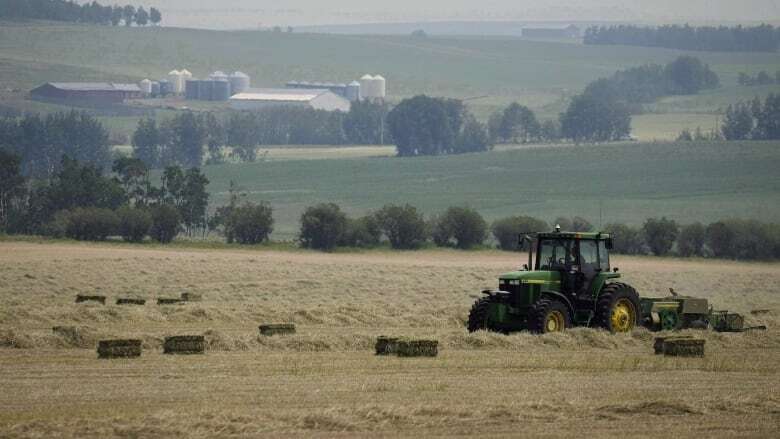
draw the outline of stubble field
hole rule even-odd
[[[739,334],[698,334],[707,339],[707,355],[700,359],[671,359],[652,355],[652,334],[642,329],[621,337],[586,328],[546,336],[469,334],[462,328],[469,306],[482,288],[493,287],[498,275],[522,264],[521,255],[493,251],[467,252],[432,250],[409,253],[379,251],[327,254],[292,251],[139,247],[112,244],[30,243],[7,241],[0,244],[0,437],[99,437],[412,436],[622,436],[773,436],[780,422],[780,331],[780,264],[617,257],[613,261],[643,296],[665,295],[667,288],[712,299],[716,307],[746,313],[751,324],[768,324],[770,331]],[[375,358],[372,351],[375,335],[435,336],[440,342],[440,356],[432,359]],[[136,360],[98,360],[94,348],[97,339],[128,336],[144,340],[144,354]],[[204,356],[166,356],[159,348],[165,335],[206,334],[207,350]],[[257,324],[295,321],[299,333],[284,337],[258,337]],[[156,306],[154,298],[177,296],[183,292],[203,293],[204,302],[170,306]],[[110,302],[105,306],[72,303],[77,293],[105,294]],[[148,298],[145,307],[122,307],[112,304],[118,296]],[[55,324],[80,328],[68,337],[51,334]],[[769,310],[756,316],[750,310]]]

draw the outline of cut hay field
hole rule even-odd
[[[597,226],[602,212],[602,225],[615,221],[640,224],[648,217],[666,216],[684,223],[699,221],[707,223],[734,217],[776,221],[780,216],[780,146],[777,142],[724,143],[632,143],[591,146],[502,147],[493,152],[452,156],[406,158],[380,157],[389,152],[386,148],[350,148],[309,150],[312,155],[323,160],[295,160],[294,150],[269,150],[269,161],[247,164],[236,164],[205,167],[214,206],[226,203],[230,180],[236,181],[252,201],[268,200],[274,209],[276,239],[293,239],[298,230],[300,215],[306,207],[322,202],[335,202],[354,215],[377,209],[387,203],[411,203],[430,216],[456,205],[470,205],[489,220],[512,215],[531,215],[551,221],[558,216],[582,215]],[[361,157],[360,154],[374,155],[379,157]]]
[[[54,243],[42,244],[0,241],[0,437],[198,437],[469,436],[494,437],[586,435],[596,437],[646,436],[703,437],[770,437],[780,422],[780,331],[780,264],[622,257],[612,260],[644,296],[663,295],[668,288],[712,299],[716,307],[747,313],[751,324],[768,324],[770,331],[739,334],[701,333],[707,341],[707,355],[697,359],[660,358],[652,354],[653,335],[643,330],[619,337],[586,328],[548,336],[468,334],[462,326],[469,306],[481,288],[494,286],[496,276],[520,264],[521,255],[498,252],[425,251],[409,253],[376,251],[354,254],[327,254],[298,251],[211,250],[146,248],[118,245]],[[440,356],[432,359],[380,358],[371,354],[375,335],[435,336],[440,342]],[[132,337],[144,340],[144,354],[136,360],[97,360],[94,344],[98,338]],[[205,333],[208,346],[205,355],[172,357],[160,354],[163,336]],[[150,299],[145,307],[73,304],[76,293],[105,294],[111,304],[118,295]],[[299,329],[295,336],[259,338],[257,324],[293,321]],[[175,296],[184,291],[204,294],[203,302],[163,307],[150,303],[159,296]],[[55,324],[79,327],[70,337],[51,334]],[[770,310],[759,317],[748,313],[756,309]]]

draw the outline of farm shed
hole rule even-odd
[[[234,95],[230,99],[231,108],[242,110],[249,110],[285,106],[298,106],[329,111],[349,111],[351,104],[347,99],[338,95],[327,89],[256,89]]]
[[[137,84],[109,83],[46,83],[32,90],[30,94],[33,98],[45,100],[76,101],[99,103],[120,103],[127,99],[141,98],[142,92]]]

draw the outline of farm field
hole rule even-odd
[[[22,24],[4,23],[0,26],[0,90],[19,90],[6,104],[25,110],[48,111],[59,107],[30,104],[19,99],[23,93],[46,81],[135,81],[145,78],[160,78],[173,68],[187,68],[199,77],[215,70],[242,70],[251,76],[255,87],[277,87],[290,80],[348,81],[368,73],[381,73],[387,77],[390,100],[396,100],[420,93],[459,98],[480,98],[467,101],[473,112],[485,121],[490,113],[515,101],[531,107],[544,119],[557,118],[571,96],[579,92],[592,80],[613,74],[617,70],[649,63],[666,63],[686,52],[667,49],[614,46],[588,46],[567,42],[537,41],[508,37],[464,37],[444,36],[419,39],[398,35],[351,35],[241,31],[214,31],[177,28],[116,28],[35,22]],[[777,53],[688,52],[708,63],[721,78],[724,89],[711,92],[713,99],[683,98],[697,101],[697,106],[660,103],[657,111],[686,113],[691,119],[702,113],[718,112],[729,103],[780,90],[780,87],[737,87],[737,75],[742,71],[753,75],[762,70],[772,73],[780,69]],[[647,131],[640,126],[638,134],[642,140],[671,139],[679,132],[677,123],[670,128]],[[122,118],[110,128],[128,136],[128,125]]]
[[[614,221],[641,224],[646,218],[666,216],[687,224],[695,221],[710,222],[733,217],[771,220],[780,216],[780,145],[776,142],[714,143],[630,143],[583,146],[498,147],[494,152],[453,156],[408,158],[359,156],[391,154],[392,150],[380,147],[315,149],[310,153],[322,160],[296,160],[295,150],[269,149],[269,160],[257,163],[208,166],[204,168],[209,179],[213,205],[226,203],[230,180],[236,181],[251,201],[268,200],[274,209],[276,239],[292,239],[297,234],[299,217],[305,207],[322,202],[335,202],[352,215],[362,214],[388,203],[412,203],[428,215],[439,213],[451,206],[468,204],[490,220],[512,215],[531,215],[551,221],[558,216],[581,215],[598,226],[601,211],[602,225]]]
[[[493,251],[467,252],[448,251],[336,253],[232,249],[212,250],[107,244],[0,242],[0,431],[1,437],[190,437],[475,436],[492,437],[588,435],[621,438],[629,426],[634,436],[718,437],[773,436],[780,419],[780,331],[780,264],[614,256],[613,263],[644,296],[663,296],[669,286],[680,292],[709,298],[716,307],[746,313],[749,324],[767,324],[770,331],[739,334],[700,333],[707,341],[707,356],[695,359],[660,358],[652,354],[652,334],[642,329],[621,337],[586,328],[545,336],[468,334],[462,326],[469,307],[482,288],[494,287],[496,276],[521,264],[522,255]],[[435,337],[440,341],[440,356],[432,359],[383,358],[372,355],[374,337],[381,334]],[[134,337],[144,340],[144,354],[137,360],[97,360],[94,345],[99,338]],[[207,350],[204,356],[169,356],[161,354],[162,337],[177,334],[206,334]],[[73,304],[76,293],[99,293],[108,297],[131,296],[150,299],[146,306],[129,307]],[[299,333],[281,337],[257,337],[257,324],[295,321]],[[154,298],[175,296],[184,291],[204,294],[203,302],[169,306],[154,305]],[[72,338],[52,334],[51,326],[77,326]],[[754,309],[769,310],[759,316],[749,314]]]

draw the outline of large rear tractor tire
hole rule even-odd
[[[490,330],[488,322],[488,315],[490,304],[490,297],[485,297],[477,300],[473,305],[470,311],[468,319],[467,328],[469,332],[475,332],[481,330]]]
[[[533,307],[529,316],[528,324],[528,328],[531,332],[538,333],[562,332],[566,329],[571,327],[571,317],[568,308],[562,303],[556,300],[544,299],[540,299]]]
[[[596,306],[596,312],[595,319],[596,325],[601,327],[613,333],[623,333],[632,331],[639,323],[640,315],[640,302],[638,294],[634,288],[626,284],[620,283],[611,283],[604,286],[599,296]]]

